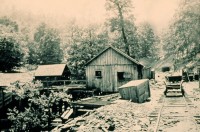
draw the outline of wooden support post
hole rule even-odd
[[[200,87],[200,64],[198,64],[197,69],[198,74],[199,78],[199,89]]]
[[[199,89],[200,87],[200,67],[199,69]]]
[[[3,107],[2,108],[6,107],[5,106],[5,96],[3,88],[2,90],[2,102],[3,100],[2,105]]]
[[[199,79],[199,89],[200,87],[200,64],[198,67]]]
[[[186,71],[186,74],[189,82],[190,82],[190,78],[189,77],[188,71]]]

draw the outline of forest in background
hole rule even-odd
[[[0,64],[0,71],[10,71],[19,67],[24,67],[30,64],[33,65],[46,64],[67,63],[71,70],[73,77],[77,79],[83,79],[85,76],[85,72],[84,68],[86,63],[109,45],[118,48],[124,52],[137,60],[144,58],[150,58],[153,60],[158,60],[159,58],[173,56],[173,61],[174,65],[178,64],[179,62],[193,60],[200,51],[200,2],[196,0],[191,1],[187,0],[181,1],[179,7],[169,25],[168,29],[163,31],[161,34],[157,34],[151,24],[147,22],[143,22],[138,25],[135,24],[135,18],[132,10],[134,6],[130,0],[119,1],[117,0],[107,0],[105,6],[107,16],[105,22],[101,23],[84,25],[80,25],[76,19],[72,19],[60,22],[44,16],[37,16],[18,11],[19,12],[10,13],[10,15],[0,17],[0,57],[1,55]]]
[[[104,23],[81,25],[74,19],[67,20],[63,22],[42,16],[37,16],[18,11],[5,16],[0,16],[0,71],[7,72],[15,71],[23,67],[28,68],[33,65],[67,63],[75,79],[84,79],[85,75],[85,63],[98,54],[109,45],[118,48],[135,59],[139,60],[143,58],[160,61],[163,58],[170,58],[169,62],[177,66],[181,62],[193,60],[199,61],[199,58],[195,56],[200,52],[200,2],[197,0],[184,0],[180,3],[179,8],[175,14],[167,30],[163,30],[162,34],[157,34],[151,24],[147,22],[136,25],[134,15],[130,10],[135,6],[131,4],[131,0],[117,1],[119,0],[107,0],[105,7],[107,12],[107,18]],[[70,103],[70,99],[71,97],[64,92],[58,92],[50,93],[49,89],[45,94],[40,95],[38,88],[43,86],[40,82],[26,82],[25,84],[21,84],[17,81],[7,88],[7,93],[13,93],[15,98],[18,102],[13,109],[9,109],[7,113],[8,118],[12,123],[11,130],[16,131],[31,131],[49,130],[51,120],[58,116],[49,110],[62,100]],[[162,60],[162,63],[167,64],[166,60]],[[22,104],[26,104],[25,108]]]

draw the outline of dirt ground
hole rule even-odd
[[[65,128],[69,127],[70,129],[71,130],[83,132],[90,132],[88,131],[95,132],[107,131],[124,132],[132,132],[136,131],[138,132],[145,131],[150,132],[154,130],[154,125],[151,124],[153,119],[149,117],[150,113],[158,107],[159,105],[158,103],[160,98],[163,94],[164,90],[165,90],[164,79],[165,74],[161,73],[162,74],[158,73],[156,76],[155,80],[150,80],[151,96],[150,101],[143,103],[140,104],[131,102],[128,100],[123,100],[119,98],[111,104],[110,104],[89,112],[82,116],[76,118],[72,121],[64,126]],[[184,88],[186,92],[191,98],[192,103],[194,103],[195,110],[199,110],[200,104],[200,91],[198,88],[198,82],[196,81],[197,82],[192,82],[184,83]],[[163,129],[161,130],[163,131],[170,132],[174,131],[171,127],[167,127]],[[172,120],[172,124],[168,124],[168,126],[171,125],[175,124],[177,119],[167,119],[168,121]],[[185,126],[179,128],[190,127],[195,127],[189,124]],[[191,128],[187,128],[187,130],[191,130],[192,132],[196,132]],[[185,131],[180,129],[180,132]],[[179,130],[175,130],[178,132],[179,132]],[[181,122],[181,120],[178,121]]]

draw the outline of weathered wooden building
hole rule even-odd
[[[153,65],[154,63],[153,64],[154,60],[150,58],[144,57],[146,58],[143,58],[139,59],[140,65],[141,63],[144,67],[143,68],[143,79],[152,79],[153,78],[152,75],[152,71],[151,67],[153,67],[152,63]]]
[[[148,67],[144,66],[143,69],[143,79],[151,79],[152,78],[151,74],[152,72],[151,71],[151,67]]]
[[[64,83],[64,80],[69,80],[70,78],[70,71],[67,65],[65,64],[54,64],[50,65],[39,65],[35,72],[35,76],[34,74],[35,80],[40,80],[42,82],[47,82],[45,83],[49,82],[49,86],[51,83],[55,83],[60,81],[60,82]]]
[[[95,88],[100,90],[103,92],[117,92],[119,87],[124,84],[131,80],[135,80],[143,78],[142,77],[142,73],[143,65],[142,65],[137,61],[126,54],[115,48],[111,46],[104,50],[86,64],[86,77],[87,87],[90,88]]]

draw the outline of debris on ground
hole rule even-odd
[[[135,131],[141,131],[139,132],[146,131],[151,132],[155,128],[151,128],[156,124],[152,125],[153,121],[155,123],[156,118],[149,117],[150,113],[152,113],[158,106],[161,100],[160,99],[165,89],[165,84],[163,83],[164,75],[160,75],[154,80],[150,80],[151,97],[149,101],[140,104],[132,102],[128,100],[123,100],[119,98],[111,104],[103,106],[99,108],[92,111],[87,112],[85,115],[75,118],[58,129],[55,129],[55,131],[62,131],[60,130],[69,131],[77,131],[86,132],[91,131],[104,132],[113,131],[117,132],[128,131],[134,132]],[[191,103],[196,102],[195,106],[194,104],[194,108],[198,113],[199,108],[198,107],[200,102],[199,98],[200,92],[200,90],[199,90],[195,88],[198,82],[190,82],[184,84],[184,87],[187,94],[195,97],[192,101]],[[171,130],[169,126],[179,124],[181,124],[182,118],[178,119],[171,118],[173,119],[163,119],[163,129],[161,129],[165,131]],[[188,125],[184,127],[190,127]]]

